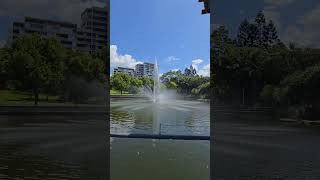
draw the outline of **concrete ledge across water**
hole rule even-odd
[[[119,138],[125,138],[142,139],[163,139],[180,140],[210,140],[210,136],[201,136],[183,135],[167,135],[149,134],[130,134],[126,135],[118,134],[111,134],[110,137]]]

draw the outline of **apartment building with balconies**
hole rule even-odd
[[[76,35],[77,25],[71,23],[59,21],[55,21],[44,19],[29,17],[25,17],[24,22],[14,22],[9,32],[9,44],[11,44],[15,39],[24,35],[29,35],[35,33],[36,33],[45,38],[51,38],[51,37],[55,38],[62,44],[67,48],[70,49],[75,50],[76,48]]]
[[[123,73],[128,74],[131,76],[135,76],[135,70],[131,68],[117,67],[119,68],[115,68],[113,72],[113,74],[119,73]]]
[[[102,8],[98,7],[91,7],[93,8],[88,8],[83,11],[81,15],[81,26],[78,30],[77,35],[77,48],[79,51],[92,53],[93,54],[98,52],[105,47],[108,41],[108,39],[107,16],[108,16],[106,7]]]
[[[145,62],[142,64],[137,64],[135,67],[135,73],[137,77],[147,76],[148,77],[153,77],[154,75],[154,71],[155,65],[151,63]]]
[[[84,10],[81,15],[81,22],[80,26],[72,23],[59,21],[29,17],[25,17],[24,22],[13,22],[12,28],[9,31],[8,44],[11,44],[15,39],[24,35],[28,35],[34,33],[36,33],[45,38],[56,38],[62,44],[67,48],[76,51],[93,54],[97,53],[102,49],[107,46],[108,40],[107,15],[108,17],[107,9],[106,7],[102,8],[98,7],[92,7]]]

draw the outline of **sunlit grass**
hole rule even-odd
[[[0,90],[0,103],[14,103],[29,102],[33,102],[34,100],[34,98],[30,92],[19,91],[9,90]],[[44,94],[40,94],[39,97],[39,101],[53,102],[57,102],[58,101],[58,97]]]
[[[115,90],[111,89],[110,91],[110,95],[113,96],[121,96],[121,95],[120,91]],[[131,96],[135,94],[131,94],[127,92],[123,91],[122,94],[122,96]]]

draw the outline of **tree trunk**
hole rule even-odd
[[[34,91],[34,105],[37,106],[38,105],[39,97],[39,93],[37,88],[35,88]]]
[[[120,90],[121,96],[122,94],[122,90]]]
[[[46,101],[49,102],[49,95],[46,96]]]

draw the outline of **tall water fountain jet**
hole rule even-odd
[[[159,69],[156,57],[155,60],[155,64],[153,76],[154,83],[153,88],[153,100],[154,102],[158,102],[159,100],[160,86],[159,73],[158,69]]]

